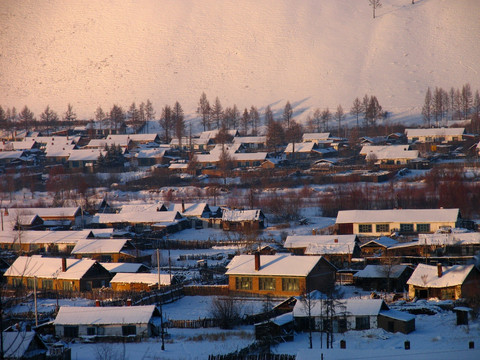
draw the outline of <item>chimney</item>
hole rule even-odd
[[[67,263],[66,258],[63,257],[62,260],[62,272],[66,272],[67,268]]]
[[[442,265],[443,264],[439,263],[437,265],[437,273],[439,278],[442,277],[443,273],[442,275]]]
[[[128,306],[132,306],[132,300],[131,299],[127,299],[126,301],[126,305]]]
[[[185,204],[183,198],[182,200],[182,213],[186,212],[185,211]]]
[[[259,271],[260,269],[260,254],[258,251],[254,253],[254,259],[255,271]]]
[[[312,229],[312,235],[316,235],[316,229],[314,229],[316,228]]]
[[[335,238],[334,241],[334,243],[338,243],[338,238]]]
[[[95,305],[96,307],[100,307],[101,305],[100,304],[100,300],[96,299],[98,300],[95,300]]]

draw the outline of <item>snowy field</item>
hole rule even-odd
[[[224,107],[236,105],[241,109],[255,105],[262,111],[269,104],[278,117],[288,99],[292,103],[295,117],[302,121],[317,107],[335,109],[340,103],[347,112],[354,99],[365,94],[376,95],[382,107],[390,112],[394,121],[421,122],[421,108],[427,87],[457,88],[468,82],[474,86],[480,83],[480,73],[477,60],[480,56],[480,24],[478,17],[480,5],[478,0],[417,0],[413,6],[410,0],[384,0],[375,20],[367,0],[307,0],[298,2],[291,0],[237,1],[233,0],[177,1],[66,1],[2,0],[0,4],[0,79],[0,101],[4,108],[15,106],[19,111],[25,104],[38,116],[48,104],[59,114],[65,111],[70,102],[80,119],[90,119],[98,105],[108,112],[113,103],[127,108],[133,102],[152,101],[159,118],[162,106],[180,101],[189,119],[197,117],[195,113],[200,95],[205,91],[211,104],[218,95]],[[349,116],[345,123],[355,123],[353,117]],[[199,122],[195,121],[194,131],[199,130]]]

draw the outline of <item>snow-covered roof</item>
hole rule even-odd
[[[71,254],[105,254],[120,253],[127,245],[132,250],[133,246],[128,239],[120,239],[116,238],[114,239],[87,239],[79,240],[73,249]]]
[[[287,153],[293,153],[294,151],[297,153],[309,153],[313,151],[316,151],[316,144],[313,142],[299,142],[297,143],[289,143],[286,148],[284,152]]]
[[[138,263],[100,263],[102,266],[110,272],[115,273],[137,273],[141,268],[145,266],[145,265]]]
[[[200,138],[203,139],[212,139],[216,137],[219,131],[217,128],[216,130],[214,130],[204,131],[200,133]],[[238,130],[227,130],[227,134],[233,137],[237,136],[238,134]]]
[[[72,150],[70,155],[68,159],[68,161],[93,161],[98,160],[98,159],[100,155],[101,154],[105,155],[105,151],[102,149],[81,149],[79,150]]]
[[[184,216],[194,216],[198,217],[202,216],[205,212],[209,210],[208,204],[203,202],[201,203],[184,203],[184,205],[178,203],[172,204],[170,204],[169,211],[177,211],[183,215]],[[181,211],[183,210],[183,206],[185,207],[185,211]]]
[[[144,211],[142,212],[132,212],[113,214],[98,214],[93,217],[92,222],[99,223],[162,223],[166,222],[170,223],[175,221],[181,218],[181,216],[178,212],[174,211]]]
[[[117,273],[110,282],[113,283],[120,283],[127,284],[138,283],[145,284],[149,286],[154,286],[158,285],[159,278],[158,274],[152,273]],[[160,279],[161,285],[170,285],[170,274],[160,274]]]
[[[45,150],[45,156],[48,157],[68,157],[75,148],[76,147],[75,143],[70,145],[51,145],[46,147]]]
[[[227,266],[228,269],[226,273],[228,275],[245,275],[268,276],[306,276],[311,272],[314,267],[320,260],[322,256],[297,256],[286,254],[279,254],[275,255],[260,255],[260,269],[256,272],[254,261],[254,255],[241,255],[235,256]]]
[[[75,244],[82,239],[86,239],[90,232],[89,230],[73,231],[31,231],[25,230],[21,232],[21,242],[24,244]],[[0,244],[11,244],[18,240],[19,234],[15,231],[11,231],[9,232],[5,231],[0,233]]]
[[[22,215],[35,214],[39,216],[43,219],[56,218],[61,218],[74,217],[80,212],[81,208],[79,207],[52,207],[48,208],[15,208],[9,209],[9,213],[14,215],[18,213]]]
[[[379,146],[367,145],[362,148],[359,155],[364,155],[368,160],[372,155],[378,160],[410,159],[410,160],[419,158],[419,154],[418,150],[409,150],[409,145],[401,145]]]
[[[167,150],[167,148],[161,147],[163,148],[143,149],[139,151],[135,154],[135,157],[148,159],[149,158],[154,158],[163,157],[164,155]]]
[[[6,331],[1,333],[3,340],[3,346],[4,354],[1,354],[7,359],[22,359],[31,358],[28,350],[32,342],[36,336],[36,332],[32,331],[24,332],[10,331],[8,332]],[[47,352],[47,348],[44,344],[42,352],[45,353]]]
[[[389,237],[383,236],[377,239],[370,240],[362,245],[361,246],[362,248],[369,245],[376,244],[384,247],[387,248],[394,245],[398,244],[398,241]]]
[[[159,139],[158,138],[158,134],[154,133],[147,133],[143,134],[116,134],[108,135],[105,139],[111,143],[120,144],[128,144],[130,141],[147,143],[148,142],[154,142]]]
[[[234,143],[247,144],[262,144],[266,143],[266,136],[245,136],[241,137],[234,137],[233,141]]]
[[[411,223],[423,223],[456,222],[459,217],[459,209],[394,209],[392,210],[347,210],[339,211],[336,220],[336,224],[351,223],[386,223],[393,222],[398,223],[402,222]]]
[[[450,287],[460,285],[464,282],[469,273],[474,269],[474,265],[466,265],[442,266],[442,276],[438,277],[438,271],[437,266],[433,266],[424,264],[418,264],[412,275],[407,282],[407,284],[421,287],[438,288]]]
[[[305,248],[310,245],[341,244],[350,244],[354,246],[357,239],[357,235],[291,235],[286,238],[284,245],[285,248]]]
[[[416,316],[407,312],[395,310],[383,310],[379,313],[390,318],[399,320],[404,321],[409,321],[413,320],[417,317]]]
[[[107,325],[120,324],[124,325],[129,324],[145,324],[150,322],[156,308],[155,305],[143,305],[145,306],[107,307],[77,307],[61,306],[56,318],[53,323],[55,325]]]
[[[388,307],[382,299],[347,299],[343,300],[339,300],[335,301],[335,316],[375,316],[379,314],[381,310],[388,310]],[[310,310],[311,316],[317,317],[325,314],[326,308],[322,302],[323,300],[310,299],[311,306]],[[293,311],[294,317],[308,317],[308,310],[307,301],[297,301]]]
[[[449,233],[445,234],[441,233],[431,234],[419,234],[419,239],[418,241],[420,245],[434,245],[443,246],[448,245],[452,246],[473,245],[480,245],[480,233],[476,232],[466,232],[464,233]]]
[[[7,142],[0,142],[0,151],[15,151],[26,150],[30,150],[34,147],[35,143],[35,142],[15,141],[11,141]]]
[[[258,221],[262,219],[263,215],[262,211],[257,209],[258,210],[246,210],[224,209],[223,212],[222,217],[222,221],[238,222],[245,221]]]
[[[24,156],[24,152],[22,151],[0,151],[0,160],[17,160],[21,158]]]
[[[391,267],[388,265],[367,265],[364,269],[359,271],[352,276],[358,278],[387,278],[385,277],[393,278],[399,278],[408,266],[406,265],[392,265]]]
[[[330,138],[330,133],[326,132],[327,133],[304,133],[302,139],[304,142],[313,141],[328,140],[329,136]]]
[[[459,136],[464,134],[466,128],[428,128],[426,129],[405,129],[406,136],[410,138],[413,137],[436,136],[438,137],[445,136]]]
[[[81,279],[85,274],[96,262],[95,260],[85,259],[66,259],[67,271],[62,273],[62,258],[48,258],[35,255],[30,257],[24,256],[19,256],[5,273],[5,276],[18,276],[44,278],[53,278],[75,280]]]

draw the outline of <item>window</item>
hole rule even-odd
[[[425,233],[429,233],[430,231],[430,224],[417,224],[417,232]]]
[[[407,233],[412,233],[414,232],[414,228],[413,224],[400,224],[400,232]]]
[[[69,338],[74,338],[78,337],[78,326],[64,326],[64,337]]]
[[[73,289],[73,281],[64,281],[63,284],[63,290],[66,291],[72,291]]]
[[[87,335],[92,336],[96,335],[96,328],[94,327],[87,327]]]
[[[453,301],[455,298],[455,289],[450,287],[450,288],[441,289],[441,298],[444,300],[452,299]]]
[[[359,224],[359,232],[362,233],[371,233],[372,231],[372,224]]]
[[[14,278],[13,277],[12,282],[13,287],[18,288],[24,287],[23,286],[22,279],[18,278]]]
[[[276,289],[275,278],[259,278],[259,290],[274,290]]]
[[[370,329],[370,324],[369,317],[367,316],[357,316],[356,319],[356,330],[361,330]]]
[[[42,288],[45,289],[53,289],[53,280],[51,279],[42,279]]]
[[[134,325],[125,325],[123,326],[122,327],[122,334],[123,336],[136,335],[136,326]]]
[[[299,284],[299,279],[297,278],[283,278],[282,281],[282,291],[297,291],[300,289]]]
[[[390,232],[389,224],[376,224],[376,232],[386,233]]]
[[[35,285],[35,283],[36,279],[32,278],[27,278],[27,288],[30,289],[34,289]]]
[[[251,290],[252,288],[252,278],[250,277],[236,277],[236,289],[239,290]]]

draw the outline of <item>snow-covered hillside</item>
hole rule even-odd
[[[480,40],[480,0],[417,0],[413,6],[410,0],[384,0],[375,20],[367,0],[290,0],[114,1],[78,0],[69,1],[1,0],[0,8],[0,103],[4,108],[15,106],[18,110],[26,104],[38,116],[48,104],[59,113],[64,112],[69,101],[80,118],[91,118],[97,105],[108,111],[115,102],[126,108],[134,101],[138,103],[151,99],[158,113],[161,106],[179,101],[187,113],[193,116],[201,94],[204,90],[211,103],[218,95],[224,107],[236,104],[240,109],[254,105],[261,109],[270,104],[274,110],[280,111],[288,100],[294,105],[295,115],[301,120],[316,107],[333,109],[340,103],[346,111],[350,109],[353,99],[366,93],[376,95],[384,109],[393,112],[395,120],[410,121],[418,117],[427,86],[459,87],[468,82],[477,90],[480,83]]]

